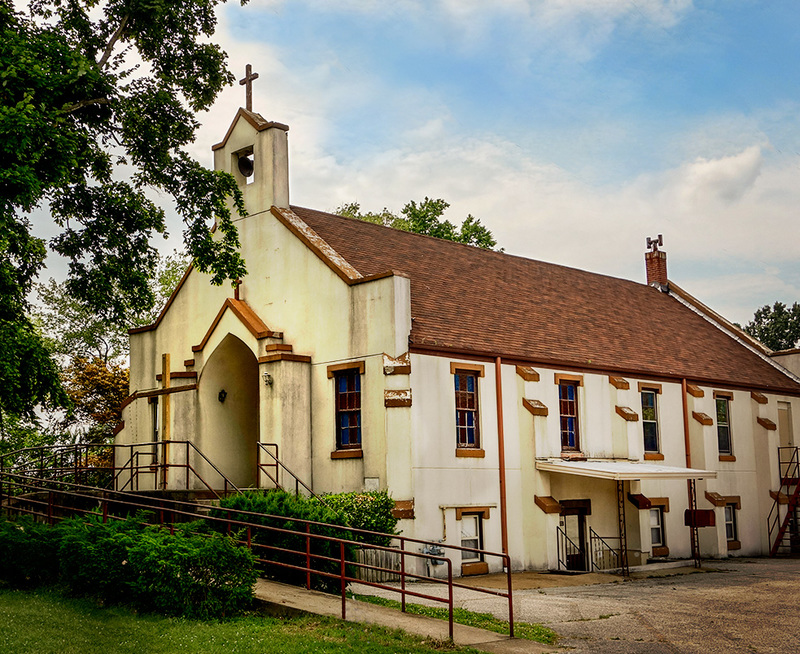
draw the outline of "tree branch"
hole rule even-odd
[[[130,17],[130,14],[126,14],[123,18],[120,24],[109,41],[101,58],[97,64],[102,68],[105,66],[111,54],[116,43],[121,37]]]
[[[72,105],[70,105],[62,109],[62,113],[67,114],[71,113],[83,107],[95,104],[108,104],[111,102],[106,98],[95,98],[93,99],[80,101]]]

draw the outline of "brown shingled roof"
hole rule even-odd
[[[292,206],[292,210],[365,277],[391,269],[407,273],[411,279],[412,345],[467,354],[501,356],[513,360],[563,367],[606,371],[647,377],[686,378],[693,381],[800,393],[800,385],[669,295],[643,284],[409,233],[309,209]]]

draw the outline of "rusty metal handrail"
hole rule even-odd
[[[45,470],[52,476],[61,473],[79,475],[86,472],[111,471],[110,487],[122,490],[130,484],[133,488],[133,480],[142,469],[155,467],[165,474],[170,468],[187,469],[186,487],[188,491],[189,471],[208,490],[219,498],[220,496],[211,484],[201,476],[191,462],[191,453],[194,453],[207,463],[222,481],[225,495],[231,490],[238,493],[242,491],[191,441],[162,440],[128,444],[110,443],[79,443],[63,445],[38,446],[19,449],[0,455],[0,470],[11,471],[31,470],[38,471],[40,480],[45,478]],[[150,454],[153,448],[160,447],[164,448],[168,445],[185,446],[185,463],[171,463],[165,459],[161,464],[157,462],[139,465],[137,454]],[[117,452],[126,450],[130,453],[127,460],[122,466],[96,466],[88,465],[89,449],[111,450],[114,456],[112,460],[117,461]],[[39,457],[7,466],[6,461],[17,461],[20,456],[26,456],[39,454]],[[126,471],[130,471],[132,477],[119,489],[120,476]],[[72,454],[73,458],[67,467],[64,463],[64,456]],[[85,454],[85,465],[79,465],[79,458]],[[54,464],[45,467],[45,461]],[[133,465],[134,457],[137,464]]]
[[[383,536],[387,535],[300,519],[288,518],[292,523],[304,525],[304,530],[290,529],[233,519],[230,515],[275,518],[280,524],[287,522],[287,516],[272,516],[234,509],[222,509],[229,517],[197,516],[194,512],[195,504],[178,500],[169,500],[167,509],[153,506],[151,497],[54,480],[42,480],[0,470],[0,490],[5,482],[23,486],[28,492],[47,493],[47,501],[28,496],[23,500],[30,505],[42,507],[38,512],[28,508],[7,504],[6,510],[43,516],[52,524],[57,519],[56,508],[76,514],[103,516],[103,520],[116,517],[108,513],[108,503],[120,504],[130,509],[158,510],[159,523],[164,523],[165,511],[173,516],[180,515],[213,523],[225,525],[226,530],[247,530],[246,541],[238,541],[254,550],[281,551],[304,558],[305,566],[256,557],[260,562],[306,572],[309,586],[311,574],[341,579],[342,597],[342,617],[346,617],[345,589],[348,582],[357,582],[373,587],[400,593],[404,610],[407,596],[448,603],[450,637],[453,633],[453,589],[459,587],[496,596],[507,597],[509,604],[509,634],[514,636],[510,558],[505,554],[437,543],[440,547],[463,551],[475,552],[502,558],[507,574],[508,593],[495,590],[470,587],[453,581],[452,560],[443,554],[432,555],[408,550],[405,545],[412,543],[432,545],[429,541],[399,536],[394,537],[401,543],[402,571],[401,578],[403,582],[400,589],[374,582],[366,582],[347,575],[346,566],[381,569],[370,565],[344,560],[345,543],[366,548],[394,552],[394,548],[368,543],[359,543],[347,538],[312,533],[311,526],[322,526],[329,529]],[[305,552],[252,541],[252,532],[262,530],[299,536],[305,539]],[[421,560],[444,560],[447,565],[447,579],[420,575],[404,570],[407,556]],[[448,585],[447,599],[406,589],[405,577]],[[310,552],[311,539],[339,543],[340,555],[338,559]],[[57,503],[59,496],[79,497],[100,501],[100,512]],[[339,574],[313,568],[313,563],[321,561],[332,562],[339,560]]]
[[[770,546],[769,556],[774,557],[780,548],[788,526],[791,520],[793,508],[797,504],[800,494],[800,447],[778,447],[778,468],[780,485],[767,518],[767,523]],[[786,513],[782,521],[780,517],[781,495],[787,496],[788,500]],[[788,462],[781,459],[782,451],[791,450]],[[794,491],[790,496],[789,489],[792,485],[796,486]],[[777,531],[773,539],[773,532]]]

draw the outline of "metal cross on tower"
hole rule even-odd
[[[252,111],[252,82],[259,77],[259,73],[252,73],[252,68],[251,64],[247,64],[245,77],[239,81],[239,84],[246,86],[246,108],[248,111]]]

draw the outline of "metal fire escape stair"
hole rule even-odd
[[[768,517],[769,540],[771,545],[770,556],[773,557],[779,554],[791,554],[800,552],[800,447],[780,447],[779,452],[779,471],[781,484],[779,490],[770,493],[775,501]],[[785,514],[781,507],[786,507]]]

